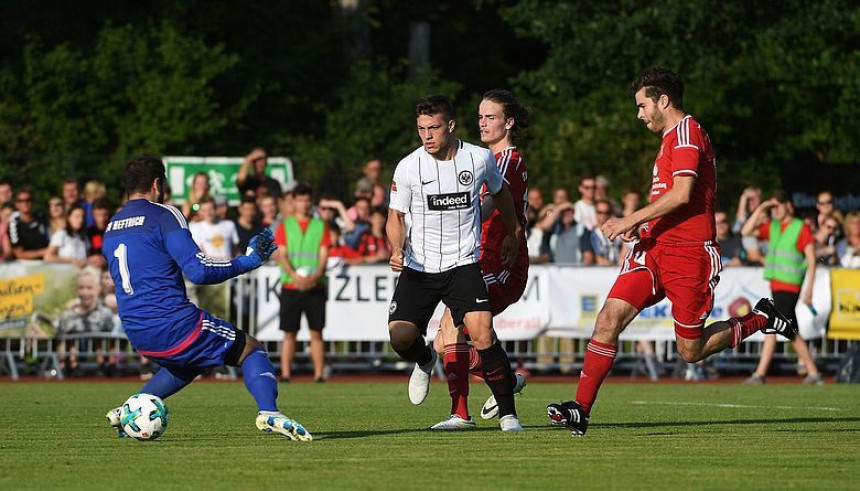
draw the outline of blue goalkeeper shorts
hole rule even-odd
[[[162,367],[192,367],[201,368],[218,367],[228,365],[236,365],[247,342],[246,335],[228,322],[218,318],[208,312],[201,310],[200,321],[194,330],[181,342],[172,348],[161,351],[137,351]]]

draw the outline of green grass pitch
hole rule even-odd
[[[819,387],[786,384],[757,387],[720,384],[628,384],[612,381],[604,386],[586,438],[572,438],[566,430],[548,426],[545,403],[572,396],[573,384],[530,384],[516,402],[526,433],[502,434],[494,421],[478,420],[479,429],[470,432],[436,433],[424,429],[449,413],[446,385],[435,383],[425,404],[413,407],[407,399],[405,375],[401,383],[281,384],[280,402],[284,411],[305,425],[316,438],[312,443],[291,442],[279,436],[263,434],[254,428],[254,404],[241,383],[197,383],[167,400],[171,418],[165,437],[151,443],[117,438],[107,424],[103,414],[139,388],[139,383],[0,383],[0,489],[76,488],[81,489],[609,489],[858,489],[860,478],[860,387],[831,385]],[[476,415],[489,390],[473,383],[471,409]]]

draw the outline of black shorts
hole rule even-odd
[[[325,327],[326,315],[327,290],[323,288],[316,288],[311,290],[304,291],[288,289],[282,289],[280,297],[280,330],[287,332],[296,332],[300,329],[301,314],[305,313],[310,329],[320,331]]]
[[[406,321],[414,324],[421,330],[422,334],[426,334],[427,326],[437,305],[441,300],[450,309],[455,325],[462,325],[466,313],[476,311],[492,311],[492,307],[483,277],[478,264],[470,264],[439,273],[419,272],[405,267],[399,278],[389,309],[389,321]]]
[[[800,293],[795,293],[787,291],[772,291],[773,300],[776,309],[797,326],[797,322],[795,310],[799,299]]]

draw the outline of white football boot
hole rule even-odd
[[[438,356],[435,350],[430,347],[431,359],[426,365],[420,365],[416,364],[410,377],[408,387],[409,398],[412,404],[419,405],[425,400],[429,392],[430,382],[432,371],[437,361]]]
[[[472,418],[464,419],[458,415],[450,415],[448,418],[430,427],[429,430],[437,430],[450,431],[476,429],[476,424]]]
[[[302,425],[279,412],[261,412],[258,413],[256,420],[256,425],[258,429],[264,432],[272,432],[280,434],[294,441],[312,441],[313,437]]]
[[[481,416],[484,420],[495,418],[498,414],[498,406],[494,396],[491,394],[482,407],[481,412]],[[515,373],[516,382],[512,392],[515,394],[520,394],[526,385],[526,376],[519,373]]]
[[[116,428],[118,432],[118,437],[122,438],[126,438],[128,437],[122,427],[121,416],[122,411],[122,407],[118,407],[111,410],[105,415],[111,427]]]
[[[500,429],[506,432],[520,432],[524,431],[524,429],[517,417],[513,415],[505,415],[499,419]]]

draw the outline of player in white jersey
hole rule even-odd
[[[503,431],[522,431],[514,406],[512,389],[515,381],[507,355],[493,333],[491,306],[483,277],[477,263],[481,238],[480,192],[485,183],[501,214],[508,232],[502,246],[502,260],[511,266],[514,262],[523,230],[516,218],[511,195],[500,174],[493,156],[488,150],[453,138],[452,134],[456,125],[452,106],[443,95],[431,95],[418,100],[416,104],[417,129],[423,145],[401,161],[396,168],[391,190],[390,211],[386,229],[392,248],[390,263],[393,270],[401,273],[389,310],[389,331],[391,346],[405,360],[417,363],[410,379],[409,394],[413,403],[419,403],[426,397],[429,377],[437,358],[436,352],[426,345],[424,338],[429,320],[440,300],[451,310],[455,325],[465,325],[482,360],[485,379],[499,405],[500,425]]]

